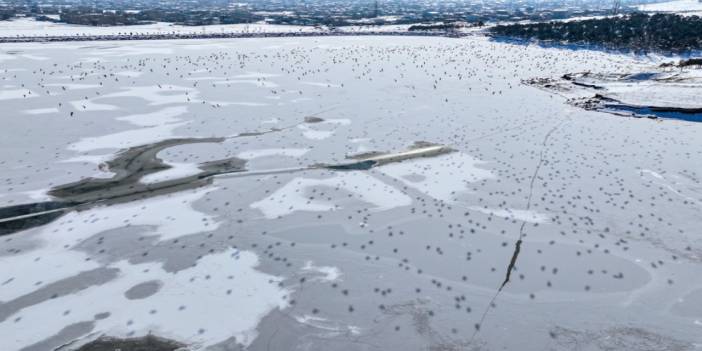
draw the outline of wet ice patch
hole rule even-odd
[[[133,286],[127,290],[124,294],[125,298],[131,300],[142,299],[147,298],[155,294],[160,290],[163,285],[163,282],[159,280],[152,280],[140,283]]]
[[[21,319],[9,319],[0,325],[0,335],[7,350],[18,350],[54,335],[62,329],[64,325],[93,320],[95,324],[92,332],[117,337],[129,337],[142,336],[152,333],[190,344],[197,348],[203,348],[235,337],[238,343],[247,346],[254,340],[257,334],[255,329],[261,318],[274,309],[286,309],[289,291],[278,286],[281,278],[256,271],[259,259],[254,253],[232,249],[224,252],[203,257],[191,268],[174,273],[166,272],[159,263],[146,263],[133,265],[123,260],[109,267],[119,268],[119,277],[105,284],[90,287],[79,292],[44,301],[16,313]],[[149,281],[158,281],[162,284],[159,289],[148,296],[138,299],[129,299],[125,292],[133,291],[134,287]],[[109,316],[95,320],[95,315],[108,311]]]
[[[260,210],[266,218],[271,219],[291,214],[298,211],[319,212],[330,211],[342,208],[337,199],[346,198],[338,195],[333,196],[332,200],[324,199],[310,198],[309,193],[314,188],[320,187],[328,189],[342,189],[351,194],[351,198],[371,204],[376,211],[388,210],[392,208],[411,205],[412,199],[396,189],[365,173],[360,172],[337,173],[333,177],[321,179],[311,178],[295,178],[269,196],[250,205],[252,208]]]

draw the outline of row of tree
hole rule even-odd
[[[579,44],[599,45],[607,48],[628,49],[638,51],[654,51],[685,52],[702,49],[702,18],[695,16],[681,16],[673,14],[657,14],[651,15],[640,13],[634,13],[624,16],[619,16],[597,19],[521,24],[501,25],[491,28],[491,33],[495,36]]]
[[[59,20],[53,20],[44,16],[37,17],[38,20],[43,20],[61,22],[72,24],[99,26],[132,25],[154,22],[166,22],[196,26],[218,24],[228,24],[249,23],[259,21],[264,19],[263,17],[244,10],[204,11],[182,11],[155,9],[136,12],[114,11],[94,11],[89,8],[77,8],[73,9],[66,9],[61,12]]]
[[[485,24],[481,21],[471,22],[472,23],[464,22],[453,22],[449,23],[429,24],[418,24],[412,25],[407,29],[410,31],[452,31],[460,29],[466,27],[481,27]]]

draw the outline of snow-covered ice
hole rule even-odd
[[[693,350],[702,343],[700,327],[702,244],[699,233],[702,204],[702,123],[672,119],[637,119],[580,108],[567,100],[597,94],[590,90],[540,89],[524,82],[534,78],[556,79],[575,72],[591,72],[579,82],[604,85],[602,92],[628,103],[674,103],[696,108],[701,69],[659,67],[671,58],[552,48],[492,41],[478,34],[463,38],[362,36],[149,41],[3,44],[0,54],[0,106],[4,112],[0,134],[0,211],[18,211],[12,206],[39,203],[39,208],[75,198],[51,190],[78,182],[108,191],[120,169],[109,169],[109,162],[129,148],[177,138],[207,138],[193,143],[175,141],[157,153],[159,171],[133,181],[140,194],[71,205],[54,219],[0,237],[0,334],[2,351],[45,350],[103,335],[125,337],[151,334],[179,341],[198,351],[250,350],[463,349],[517,350],[612,349]],[[20,19],[0,27],[8,35],[112,33],[126,28],[78,27]],[[156,24],[128,28],[136,32],[202,30]],[[179,184],[205,169],[235,173]],[[268,25],[209,27],[205,30],[278,30]],[[453,152],[423,154],[411,145],[433,145]],[[379,162],[335,168],[363,159]],[[338,30],[378,30],[373,25]]]

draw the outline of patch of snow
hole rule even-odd
[[[58,108],[39,108],[37,109],[31,109],[22,111],[23,113],[33,115],[46,114],[57,113],[59,112]]]
[[[302,271],[316,273],[317,275],[310,280],[314,281],[331,282],[339,281],[341,276],[341,272],[337,267],[329,266],[315,266],[313,261],[307,261],[303,267],[302,266]]]
[[[495,177],[490,171],[479,167],[483,162],[467,154],[460,152],[454,152],[436,157],[426,158],[419,158],[385,165],[377,168],[379,172],[399,180],[408,186],[436,199],[448,202],[455,202],[460,194],[466,192],[470,183]]]
[[[174,106],[150,113],[130,115],[116,118],[118,120],[126,121],[138,126],[149,127],[157,126],[182,121],[176,117],[187,113],[188,108],[185,106]]]
[[[18,99],[38,97],[39,95],[31,90],[25,89],[15,89],[13,90],[0,90],[0,100],[7,100]]]
[[[63,326],[88,320],[95,320],[93,332],[116,337],[135,337],[154,333],[193,345],[199,349],[207,347],[233,337],[244,346],[248,346],[257,336],[256,327],[261,319],[272,310],[287,308],[289,291],[278,286],[281,278],[259,272],[255,269],[259,263],[258,257],[252,252],[230,249],[223,252],[202,257],[193,267],[172,274],[164,270],[159,263],[131,264],[127,261],[120,261],[108,267],[120,269],[117,278],[102,285],[89,287],[73,294],[63,295],[26,308],[21,311],[21,320],[15,321],[12,317],[0,325],[0,337],[4,339],[4,347],[10,350],[17,350],[58,333]],[[143,299],[128,299],[124,293],[135,285],[149,281],[159,281],[162,285],[156,293]],[[106,318],[94,319],[95,314],[110,312]]]
[[[330,201],[315,199],[309,199],[306,194],[307,190],[315,187],[340,188],[352,194],[353,199],[369,203],[374,206],[374,210],[379,211],[410,205],[412,202],[411,198],[396,189],[365,173],[359,172],[336,173],[333,177],[323,179],[307,178],[295,178],[269,196],[250,205],[252,208],[260,210],[266,218],[271,219],[291,214],[298,211],[323,212],[339,209],[340,205]]]
[[[173,123],[164,125],[120,132],[97,137],[91,137],[85,138],[73,144],[69,145],[68,149],[82,152],[103,149],[116,149],[127,148],[146,144],[160,140],[166,139],[174,136],[174,129],[189,124],[188,120],[183,122]]]
[[[94,235],[108,230],[122,227],[127,224],[134,226],[154,226],[150,233],[159,236],[162,241],[217,228],[219,224],[210,216],[192,209],[190,203],[201,199],[208,191],[201,189],[199,191],[158,197],[126,204],[113,205],[108,207],[98,207],[78,212],[71,212],[42,228],[33,238],[39,241],[39,247],[9,256],[0,256],[0,301],[8,301],[29,293],[46,285],[76,275],[82,272],[100,267],[96,261],[90,260],[87,254],[72,250],[73,246]],[[0,327],[0,333],[9,329]],[[80,222],[80,230],[74,229]],[[20,271],[16,267],[23,267]]]

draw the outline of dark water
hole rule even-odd
[[[658,118],[673,119],[694,122],[702,122],[702,112],[690,112],[692,113],[685,112],[661,110],[654,107],[643,107],[614,104],[609,104],[604,106],[608,110],[619,112],[630,112],[634,114],[638,117],[645,117]]]

